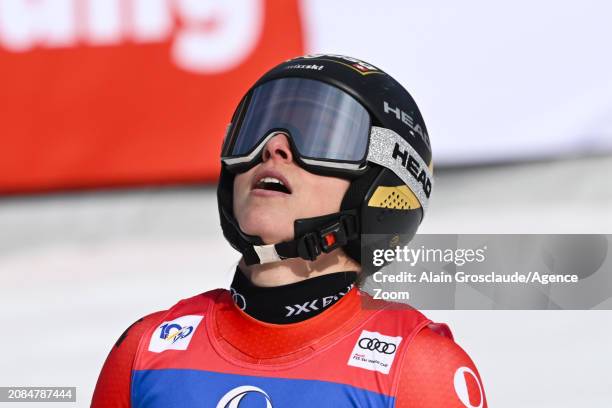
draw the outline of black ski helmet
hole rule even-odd
[[[317,174],[340,175],[350,179],[351,184],[342,201],[340,212],[294,221],[294,240],[266,245],[260,237],[242,233],[233,213],[233,187],[234,173],[228,170],[228,159],[223,159],[217,193],[221,225],[226,238],[234,248],[242,253],[247,264],[263,263],[298,257],[314,261],[320,253],[342,247],[349,257],[360,263],[364,271],[372,272],[380,268],[372,265],[372,249],[377,248],[392,248],[407,243],[414,235],[423,218],[433,186],[433,168],[431,147],[426,127],[418,107],[409,93],[392,77],[373,65],[347,56],[323,54],[302,56],[281,63],[263,75],[248,91],[235,111],[225,137],[222,158],[229,155],[231,140],[238,133],[246,108],[254,91],[264,84],[285,78],[300,78],[318,81],[334,87],[349,95],[369,112],[371,129],[368,144],[367,164],[354,171],[318,169]],[[378,238],[369,239],[362,258],[362,235]],[[260,153],[251,160],[249,168],[262,161]],[[260,144],[266,134],[257,135]],[[306,169],[311,170],[304,162],[300,162]]]

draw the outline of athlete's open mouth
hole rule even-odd
[[[291,194],[291,190],[287,181],[285,178],[275,172],[269,172],[267,171],[262,174],[255,177],[256,182],[253,186],[253,189],[260,189],[279,192],[287,194]]]
[[[284,184],[279,180],[272,177],[265,177],[256,184],[256,188],[281,192],[288,194],[290,194],[290,192]]]

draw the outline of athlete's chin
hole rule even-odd
[[[299,203],[297,201],[284,199],[279,197],[259,197],[250,195],[243,200],[240,205],[241,213],[246,215],[253,214],[255,218],[274,219],[289,219],[293,215],[289,212]]]
[[[266,244],[280,242],[290,240],[293,235],[293,224],[294,218],[284,214],[282,207],[275,211],[269,207],[265,209],[256,207],[250,210],[245,211],[243,216],[238,216],[237,219],[241,230],[248,235],[255,235],[261,237]]]

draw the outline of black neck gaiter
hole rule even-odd
[[[307,279],[291,284],[273,287],[261,287],[253,285],[237,267],[230,291],[235,304],[246,313],[258,320],[269,323],[280,324],[296,323],[318,315],[334,304],[346,294],[353,286],[357,277],[357,272],[338,272]]]

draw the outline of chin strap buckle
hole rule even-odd
[[[306,234],[299,240],[297,248],[300,257],[308,260],[313,261],[323,252],[328,253],[339,247],[346,245],[348,241],[357,237],[356,217],[352,215],[343,215],[339,217],[339,221],[320,229],[315,232],[311,232]]]

